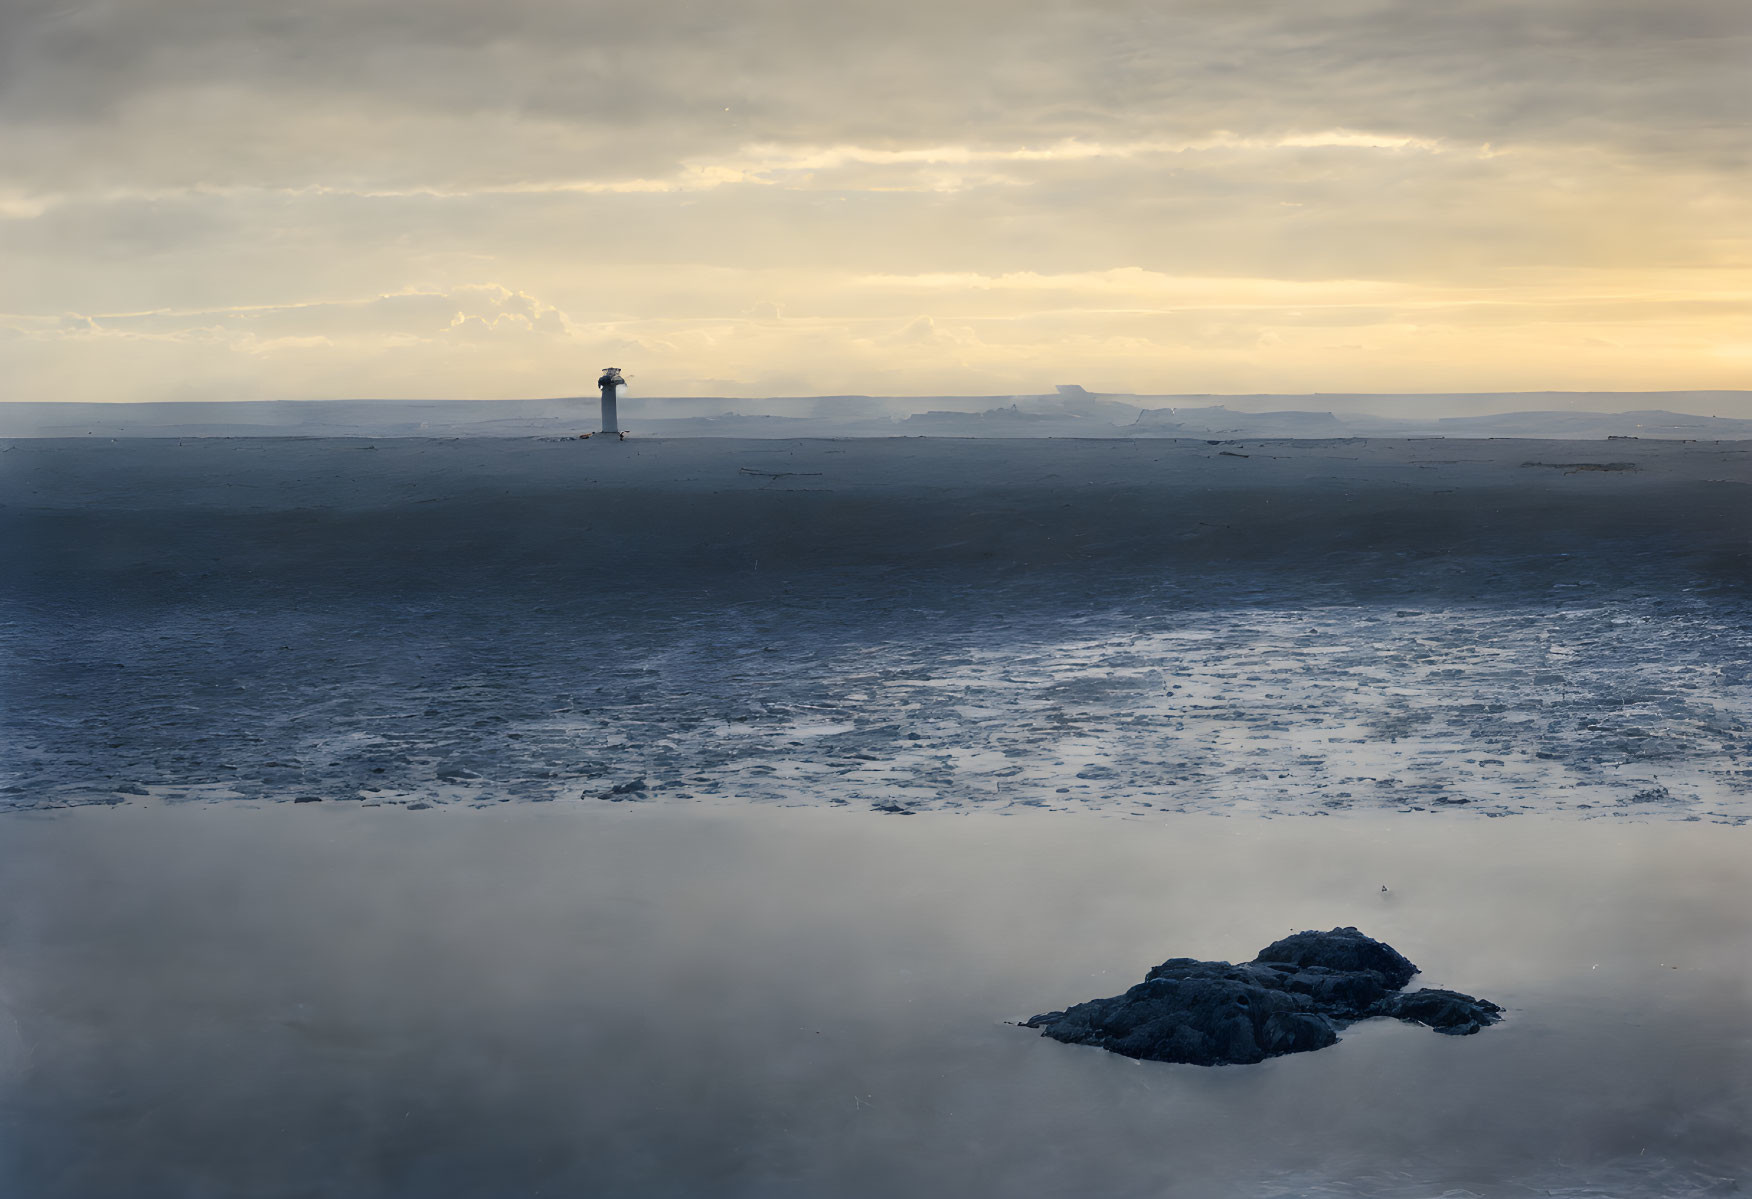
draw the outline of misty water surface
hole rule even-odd
[[[0,1021],[0,1191],[32,1197],[674,1195],[1520,1196],[1730,1195],[1751,1168],[1752,1044],[1746,1037],[1752,898],[1744,831],[1694,824],[1339,816],[1330,820],[1044,814],[892,815],[788,809],[534,805],[422,811],[245,803],[6,814],[0,846],[0,946],[7,1020]],[[1505,1023],[1462,1039],[1387,1020],[1353,1026],[1334,1048],[1242,1068],[1149,1064],[1051,1041],[1005,1022],[1126,987],[1169,955],[1244,959],[1289,929],[1353,923],[1401,948],[1425,971],[1416,985],[1453,986],[1503,1003]]]

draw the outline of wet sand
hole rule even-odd
[[[503,802],[786,803],[935,810],[1036,808],[1278,815],[1388,810],[1421,819],[1456,809],[1500,816],[1563,811],[1583,819],[1752,820],[1750,606],[1732,595],[1575,585],[1492,601],[1410,596],[1383,603],[1308,602],[1289,581],[1224,578],[1228,596],[1175,581],[1125,592],[1020,595],[1006,587],[915,585],[908,591],[774,589],[757,597],[643,592],[632,603],[543,592],[285,600],[205,596],[179,604],[54,602],[0,625],[0,670],[9,702],[0,713],[0,810],[158,799],[178,802],[316,799],[364,804],[489,805]]]
[[[1752,869],[1745,831],[1704,826],[1374,817],[1279,821],[1199,816],[1128,819],[1062,814],[885,816],[816,809],[516,806],[488,810],[142,804],[5,816],[0,850],[0,947],[8,1020],[0,1023],[0,1191],[35,1196],[718,1194],[723,1195],[1711,1195],[1732,1193],[1752,1171],[1752,1048],[1744,1021],[1752,995]],[[1124,987],[1169,955],[1243,959],[1288,929],[1354,924],[1402,949],[1425,971],[1415,985],[1454,986],[1505,1005],[1504,1025],[1455,1039],[1388,1020],[1357,1025],[1333,1048],[1244,1068],[1167,1067],[1054,1043],[1004,1022]]]

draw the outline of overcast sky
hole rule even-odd
[[[1064,383],[1141,393],[1752,388],[1752,6],[1744,0],[639,0],[0,0],[0,398],[106,400],[563,395],[589,391],[599,366],[621,365],[637,394],[1025,393]]]

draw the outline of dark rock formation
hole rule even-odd
[[[1066,1043],[1095,1045],[1134,1058],[1205,1065],[1255,1063],[1270,1057],[1322,1048],[1338,1040],[1338,1030],[1362,1019],[1388,1015],[1452,1035],[1467,1035],[1501,1019],[1497,1005],[1452,991],[1427,989],[1404,995],[1401,990],[1418,969],[1390,947],[1349,927],[1323,932],[1301,932],[1265,947],[1252,962],[1237,965],[1176,957],[1150,970],[1145,981],[1120,995],[1033,1017],[1023,1024]]]
[[[1437,1032],[1449,1035],[1469,1035],[1500,1019],[1500,1008],[1493,1004],[1461,993],[1439,989],[1423,989],[1413,993],[1392,995],[1383,1000],[1375,1013],[1425,1025]]]
[[[1255,962],[1277,966],[1312,967],[1337,972],[1372,974],[1385,988],[1399,990],[1417,973],[1417,967],[1391,947],[1366,936],[1352,926],[1323,932],[1301,932],[1272,943],[1256,955]]]

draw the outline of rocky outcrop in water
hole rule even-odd
[[[1498,1005],[1452,991],[1430,989],[1401,993],[1418,968],[1390,947],[1347,926],[1326,932],[1300,932],[1265,947],[1252,962],[1240,964],[1173,958],[1150,970],[1144,981],[1119,996],[1085,1002],[1064,1010],[1035,1016],[1023,1024],[1063,1042],[1098,1046],[1133,1058],[1204,1065],[1256,1063],[1270,1057],[1322,1048],[1338,1040],[1338,1031],[1352,1023],[1377,1016],[1391,1016],[1451,1035],[1468,1035],[1501,1019]]]

